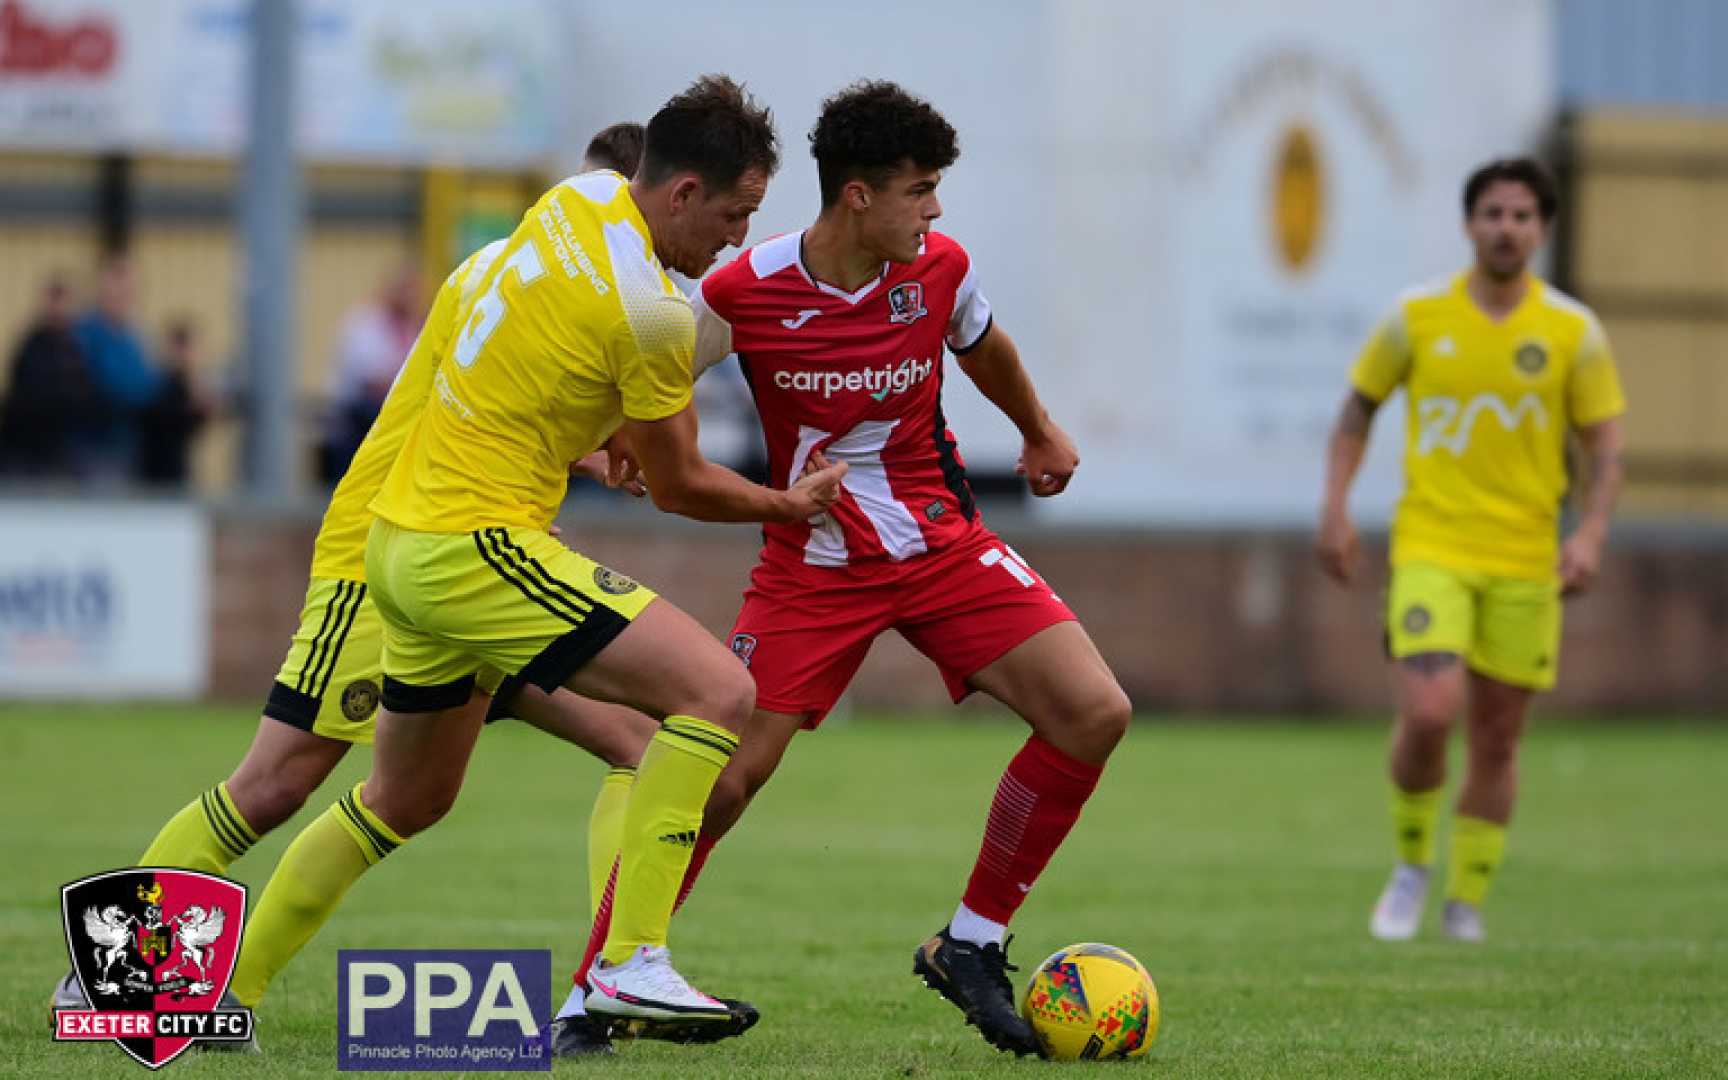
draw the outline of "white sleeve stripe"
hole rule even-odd
[[[974,268],[969,264],[965,275],[957,291],[954,308],[947,330],[947,344],[955,353],[963,353],[975,347],[990,327],[992,319],[991,309],[979,286]]]
[[[731,326],[707,304],[703,288],[700,284],[691,296],[691,304],[696,320],[696,346],[692,364],[692,378],[698,377],[707,369],[719,363],[733,351]]]

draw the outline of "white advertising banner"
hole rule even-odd
[[[543,0],[493,0],[479,5],[463,0],[300,0],[299,138],[308,156],[321,159],[457,162],[470,165],[533,165],[544,161],[552,149],[558,101],[548,6]],[[231,154],[243,145],[248,106],[249,0],[5,0],[0,6],[0,145],[80,150],[128,149]]]
[[[194,506],[0,500],[0,700],[27,698],[194,698],[206,692],[209,666],[210,556],[209,527],[204,513]]]
[[[1492,157],[1531,150],[1553,116],[1551,0],[1461,0],[1446,4],[1387,4],[1371,0],[1050,1],[1041,3],[883,1],[864,9],[763,2],[746,7],[667,0],[653,37],[655,64],[640,64],[641,26],[633,8],[599,5],[570,10],[563,38],[581,52],[566,164],[596,126],[648,113],[700,71],[721,69],[742,79],[776,112],[785,160],[753,225],[753,240],[806,225],[818,212],[816,174],[804,140],[823,97],[859,77],[893,78],[934,102],[958,128],[963,155],[941,184],[942,228],[969,248],[1001,327],[1014,336],[1051,412],[1079,441],[1083,470],[1066,495],[1035,504],[1056,519],[1180,525],[1308,525],[1318,507],[1324,435],[1345,392],[1348,366],[1374,322],[1402,289],[1466,265],[1458,194],[1468,170]],[[943,394],[949,419],[973,467],[1011,468],[1020,447],[1017,434],[951,365]],[[1387,518],[1399,483],[1400,408],[1380,420],[1358,498],[1364,520]]]

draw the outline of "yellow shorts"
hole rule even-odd
[[[376,710],[380,700],[383,677],[383,624],[364,582],[315,577],[310,580],[300,623],[265,704],[264,715],[325,738],[363,745],[373,743]],[[479,676],[479,686],[488,693],[498,692],[503,673],[487,668]],[[509,713],[502,700],[490,720]]]
[[[532,684],[550,693],[621,633],[657,596],[653,591],[575,552],[540,530],[498,527],[457,534],[416,532],[376,519],[367,540],[367,575],[383,626],[383,705],[395,712],[425,712],[454,707],[468,701],[478,673],[494,668],[518,684]]]
[[[1387,612],[1389,652],[1396,659],[1424,653],[1451,653],[1464,657],[1471,670],[1504,683],[1535,690],[1550,689],[1557,675],[1561,625],[1561,603],[1556,582],[1505,577],[1438,566],[1432,563],[1414,562],[1393,566]]]

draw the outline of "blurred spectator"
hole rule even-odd
[[[330,398],[330,409],[319,457],[319,476],[326,485],[338,482],[376,417],[389,390],[416,337],[425,313],[421,305],[421,280],[417,268],[404,264],[391,275],[377,299],[350,312],[339,337]]]
[[[592,138],[585,152],[581,168],[585,171],[608,169],[618,172],[628,178],[633,178],[641,159],[646,131],[642,124],[634,122],[620,122],[603,129]]]
[[[139,417],[138,479],[149,485],[185,489],[190,477],[190,451],[194,441],[213,411],[208,395],[198,385],[195,366],[197,339],[195,324],[185,317],[173,321],[167,329],[162,357],[160,391]]]
[[[53,277],[44,285],[40,309],[12,353],[8,391],[0,410],[0,476],[36,479],[73,479],[76,475],[74,438],[103,410],[81,351],[71,332],[71,291],[63,278]]]
[[[162,379],[147,361],[144,340],[134,324],[135,281],[129,264],[122,255],[106,258],[99,271],[96,306],[73,323],[72,333],[81,349],[102,407],[85,415],[73,441],[80,475],[99,482],[123,482],[135,475],[138,415],[156,398]]]

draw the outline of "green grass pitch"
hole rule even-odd
[[[1016,921],[1012,956],[1026,972],[1051,950],[1077,940],[1107,940],[1136,952],[1157,978],[1164,1027],[1148,1061],[1138,1067],[1014,1062],[990,1049],[909,972],[912,947],[946,920],[964,883],[997,775],[1023,736],[1013,723],[877,717],[799,737],[783,769],[715,858],[673,934],[674,956],[699,986],[759,1003],[765,1020],[744,1038],[704,1049],[635,1043],[610,1060],[558,1064],[556,1072],[631,1077],[944,1077],[1123,1069],[1169,1077],[1728,1076],[1728,730],[1701,726],[1537,724],[1524,756],[1525,798],[1489,915],[1490,944],[1470,948],[1427,935],[1404,947],[1368,941],[1366,915],[1388,866],[1379,726],[1170,724],[1144,717],[1122,747],[1081,822]],[[333,921],[278,981],[258,1013],[264,1057],[187,1055],[169,1067],[176,1076],[327,1076],[336,1073],[335,951],[341,947],[552,947],[556,985],[580,955],[587,901],[583,841],[598,763],[513,723],[483,735],[464,798],[447,820],[365,878]],[[57,910],[59,884],[133,859],[163,819],[227,772],[250,738],[256,714],[236,709],[0,707],[0,956],[0,1076],[140,1076],[142,1071],[111,1044],[53,1044],[46,1031],[46,996],[67,965]],[[294,830],[341,790],[333,783],[234,869],[259,888]],[[369,754],[358,751],[336,778],[360,776]]]

